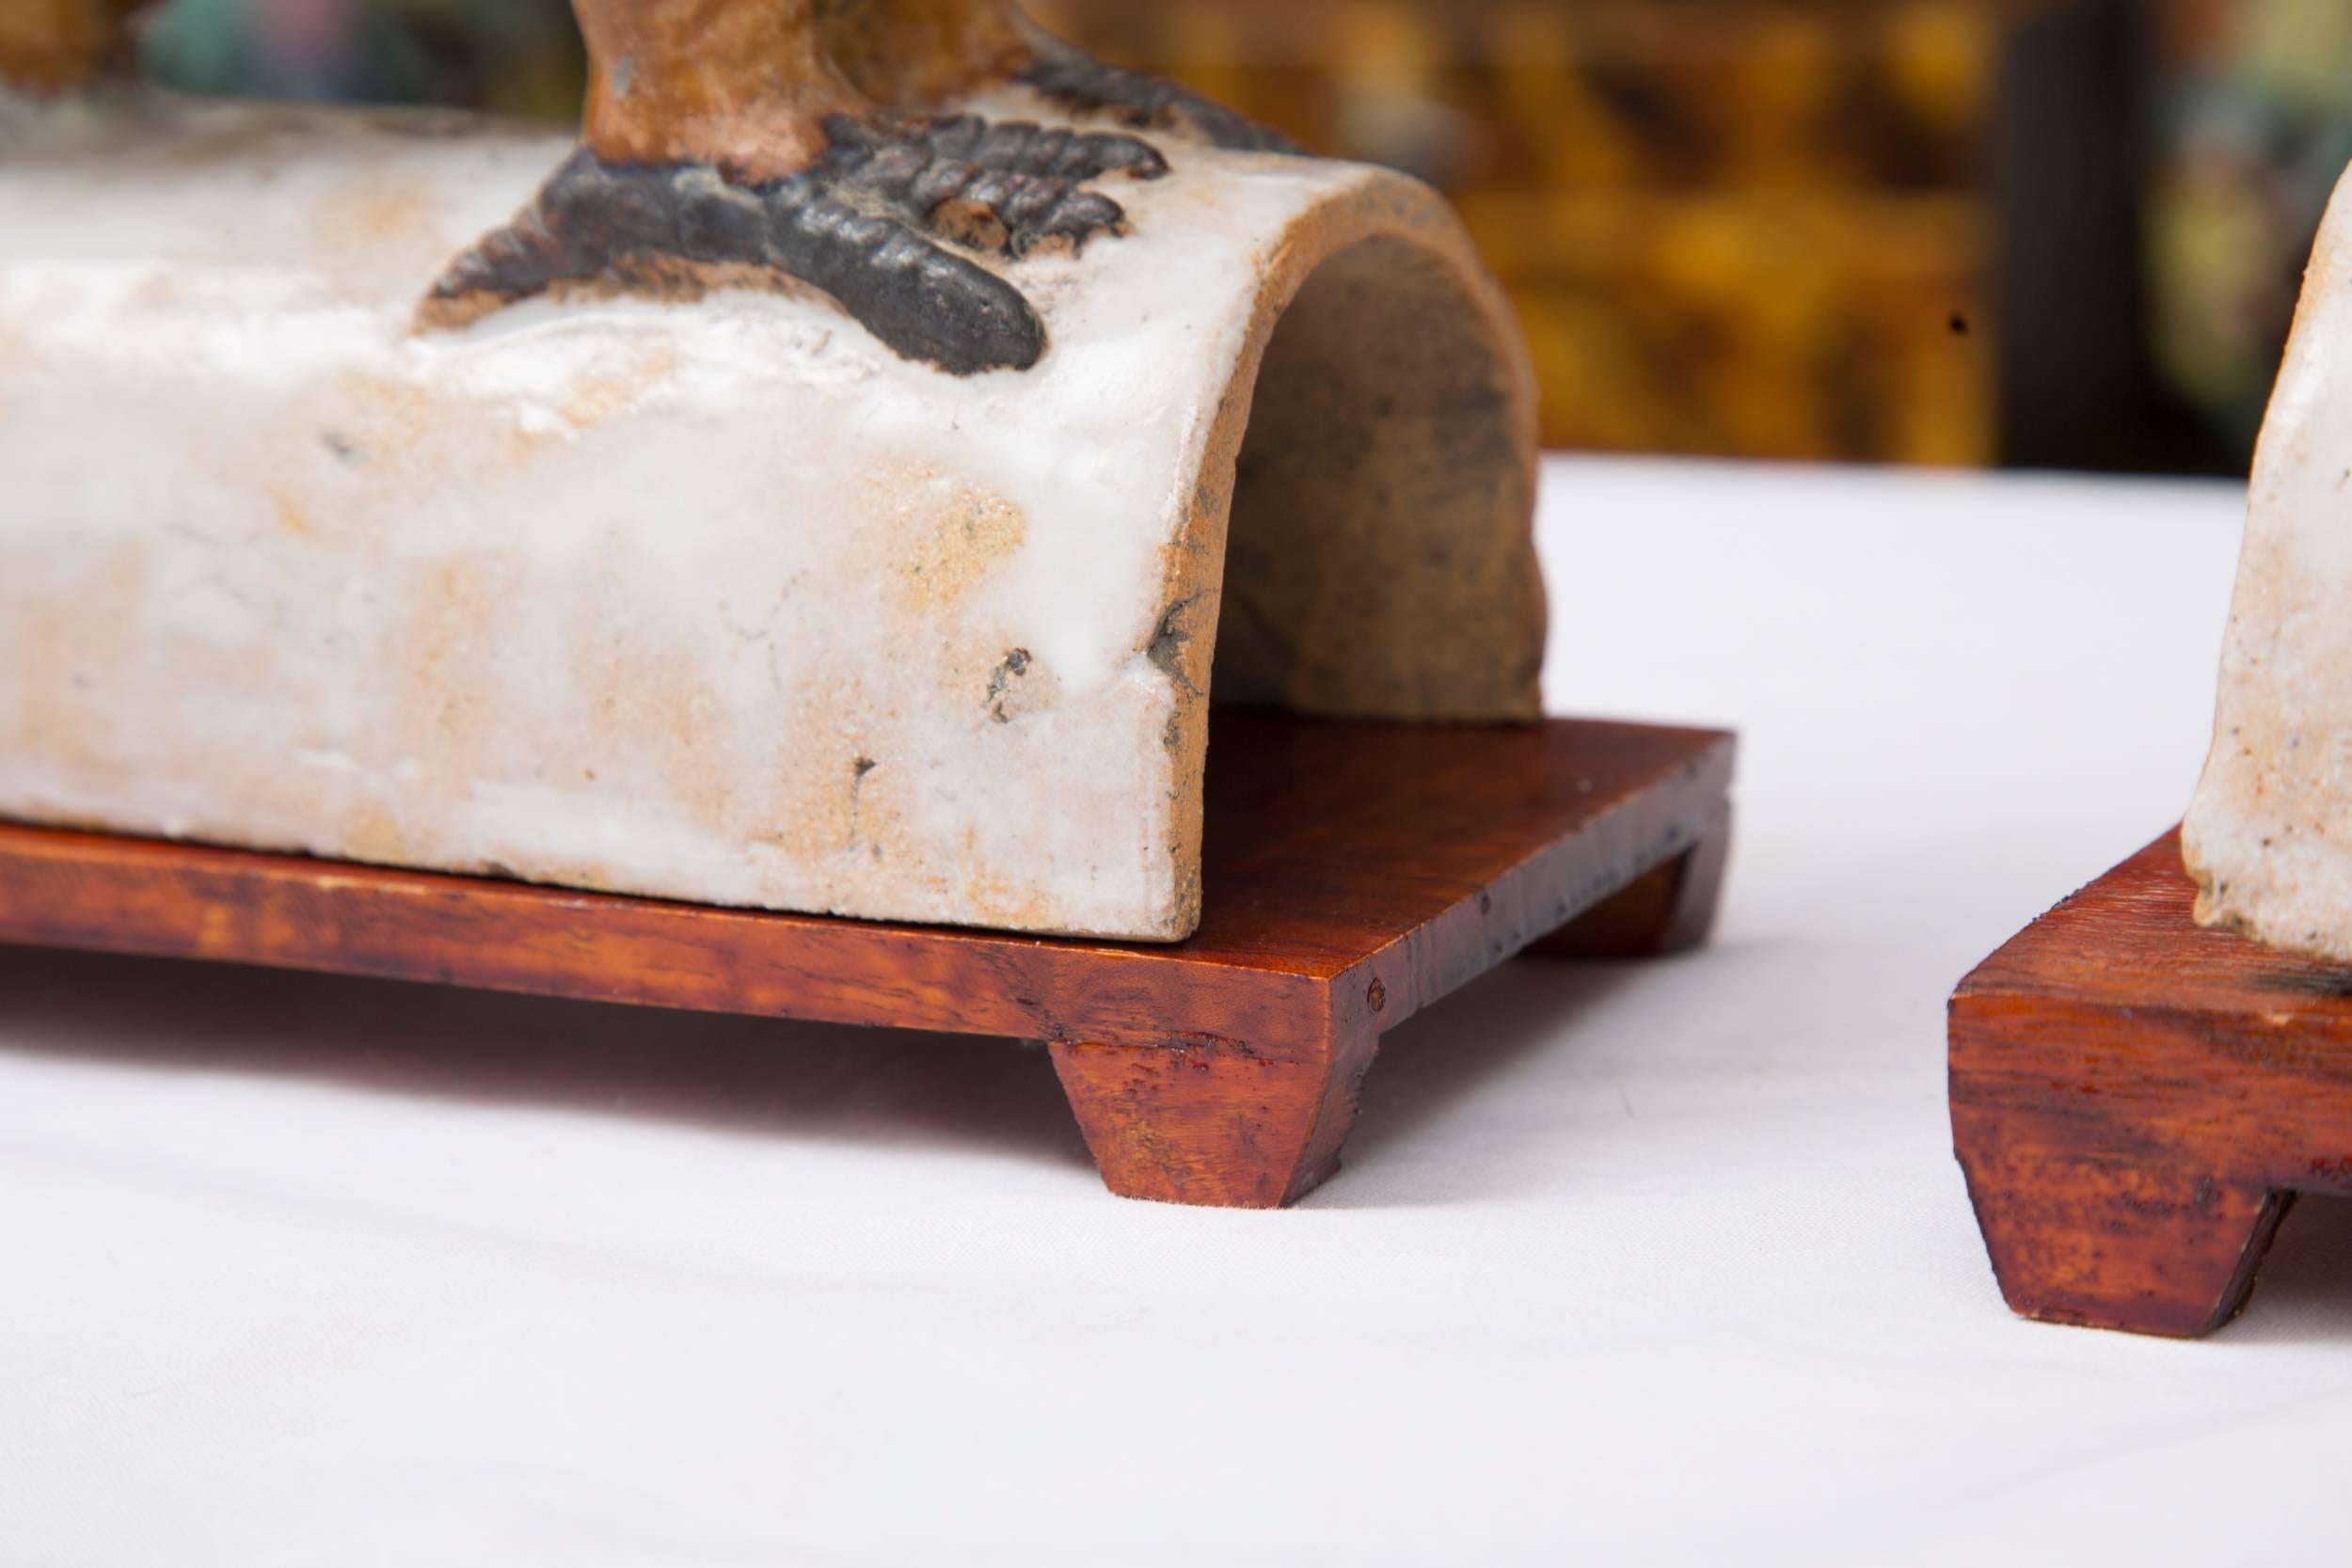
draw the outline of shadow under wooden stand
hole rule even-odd
[[[2035,1319],[2174,1336],[2199,1336],[2223,1325],[2244,1306],[2278,1223],[2296,1191],[2352,1193],[2352,973],[2196,925],[2177,832],[2169,833],[2029,926],[1963,980],[1949,1006],[1949,1094],[1955,1145],[2001,1288],[2013,1310]]]
[[[1204,856],[1205,918],[1195,938],[1174,945],[1120,944],[722,909],[309,859],[0,824],[0,941],[283,966],[613,1002],[1044,1039],[1107,1185],[1125,1196],[1199,1204],[1268,1207],[1295,1200],[1332,1173],[1380,1033],[1540,939],[1546,952],[1621,956],[1665,951],[1705,937],[1724,871],[1734,741],[1723,733],[1572,721],[1496,729],[1319,721],[1238,711],[1214,719]]]

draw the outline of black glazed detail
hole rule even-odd
[[[1138,129],[1184,130],[1220,149],[1303,155],[1306,150],[1280,132],[1260,124],[1200,94],[1167,79],[1105,64],[1077,51],[1059,46],[1046,50],[1020,79],[1049,101],[1076,112],[1106,114]]]
[[[508,304],[559,286],[602,279],[659,288],[679,263],[754,266],[783,273],[822,290],[895,352],[960,375],[1034,366],[1045,347],[1043,325],[1019,291],[992,273],[937,245],[898,219],[869,214],[827,194],[824,184],[808,173],[760,185],[732,185],[705,165],[608,166],[583,148],[573,154],[515,221],[468,252],[435,285],[427,305],[483,297]]]
[[[1112,199],[1081,184],[1113,172],[1154,180],[1168,172],[1165,160],[1149,143],[1131,135],[1041,127],[1029,121],[991,122],[970,115],[936,119],[860,120],[837,116],[824,125],[832,149],[816,172],[850,191],[870,193],[943,238],[1015,257],[1057,243],[1077,250],[1098,234],[1124,232],[1124,210]]]
[[[894,352],[959,375],[1034,366],[1045,349],[1045,326],[1019,289],[922,232],[1011,257],[1126,231],[1121,206],[1079,183],[1114,171],[1147,180],[1166,174],[1168,165],[1151,145],[1134,136],[956,117],[828,120],[831,150],[814,168],[778,181],[737,184],[707,164],[609,165],[583,147],[568,158],[518,217],[463,255],[432,288],[425,319],[464,319],[469,302],[511,303],[559,286],[610,279],[625,287],[675,288],[691,266],[738,265],[771,270],[820,289]]]

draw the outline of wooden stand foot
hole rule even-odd
[[[2352,974],[2196,925],[2176,834],[2168,834],[2028,927],[1963,981],[1949,1006],[1949,1091],[1954,1144],[2002,1291],[2015,1311],[2038,1319],[2171,1336],[2201,1336],[2227,1323],[2245,1304],[2275,1229],[2296,1192],[2352,1192]]]
[[[1355,1119],[1359,1085],[1376,1049],[1376,1037],[1367,1033],[1339,1045],[1295,1054],[1266,1054],[1238,1041],[1209,1039],[1134,1046],[1091,1042],[1054,1043],[1052,1058],[1107,1187],[1121,1196],[1215,1206],[1270,1208],[1293,1202],[1337,1171],[1341,1145]]]
[[[2041,1321],[2180,1337],[2201,1336],[2225,1324],[2242,1308],[2290,1196],[2218,1182],[2211,1177],[2115,1157],[2082,1158],[2039,1148],[2005,1147],[1997,1129],[1970,1129],[1960,1135],[1969,1189],[2003,1294],[2012,1311]]]

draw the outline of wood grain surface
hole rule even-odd
[[[1734,741],[1719,732],[1559,720],[1519,728],[1320,721],[1245,710],[1215,717],[1210,754],[1202,927],[1182,944],[1127,945],[706,907],[281,855],[0,824],[0,941],[273,965],[624,1003],[1046,1039],[1106,1181],[1126,1195],[1232,1206],[1294,1200],[1332,1170],[1379,1033],[1539,939],[1591,912],[1589,950],[1615,955],[1682,944],[1705,932],[1720,883]]]
[[[1949,1016],[1950,1103],[1955,1144],[2001,1288],[2014,1310],[2036,1319],[2179,1336],[2209,1333],[2240,1311],[2285,1205],[2297,1191],[2352,1192],[2352,974],[2193,924],[2194,886],[2181,866],[2177,832],[2169,833],[2035,922],[1967,977],[1952,999]]]

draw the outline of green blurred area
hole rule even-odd
[[[2148,205],[2148,235],[2156,356],[2169,381],[2203,412],[2234,453],[2249,451],[2269,394],[2312,238],[2336,183],[2352,159],[2352,0],[2235,0],[2227,6],[2184,2],[2173,44],[2160,61],[2163,86]]]
[[[186,91],[212,94],[459,105],[557,119],[577,114],[582,72],[581,48],[566,0],[168,0],[145,16],[140,26],[141,67],[150,77]]]

